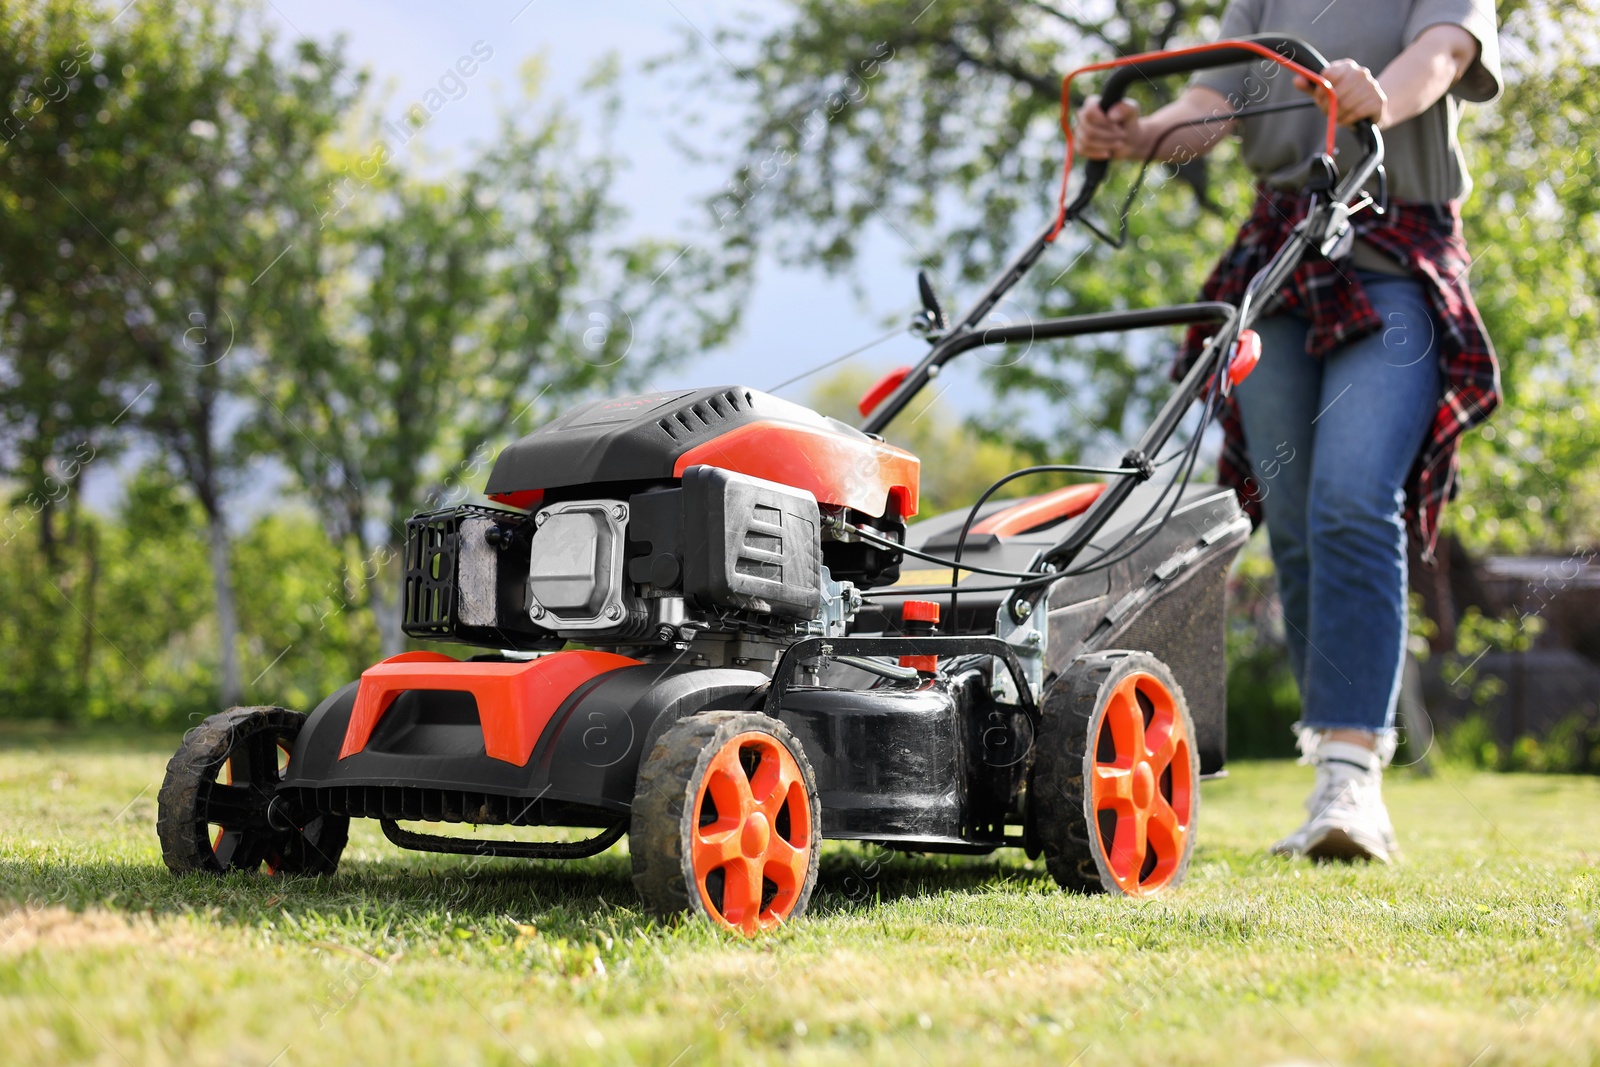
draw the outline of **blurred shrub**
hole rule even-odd
[[[1476,713],[1438,735],[1438,749],[1447,761],[1475,769],[1537,773],[1600,773],[1600,725],[1576,714],[1563,719],[1542,738],[1520,736],[1508,747],[1499,741],[1494,727],[1487,715]]]
[[[1525,734],[1507,744],[1495,724],[1493,707],[1506,690],[1504,679],[1481,670],[1480,663],[1487,652],[1525,653],[1543,630],[1546,622],[1536,615],[1501,618],[1487,616],[1475,608],[1469,608],[1457,625],[1456,647],[1445,659],[1445,673],[1453,678],[1452,691],[1473,709],[1463,720],[1439,732],[1437,745],[1446,760],[1477,769],[1539,773],[1600,773],[1600,725],[1592,714],[1576,713],[1563,718],[1540,737]]]
[[[123,501],[112,514],[100,516],[79,508],[72,521],[72,535],[50,563],[30,536],[17,536],[0,551],[0,580],[9,595],[0,599],[0,645],[8,650],[7,670],[0,674],[0,718],[143,724],[185,724],[219,710],[213,585],[206,559],[204,517],[186,489],[161,468],[140,470],[126,482]],[[233,564],[240,614],[239,651],[247,701],[308,710],[376,658],[378,643],[370,612],[351,610],[364,593],[362,578],[305,510],[297,508],[253,519],[234,539]]]
[[[1481,671],[1478,666],[1485,654],[1491,651],[1521,653],[1527,651],[1546,625],[1542,618],[1533,614],[1515,618],[1501,618],[1485,615],[1474,605],[1466,610],[1457,624],[1454,650],[1444,658],[1444,671],[1454,680],[1451,684],[1457,696],[1468,700],[1473,708],[1483,711],[1504,693],[1506,686],[1502,679]]]
[[[1288,657],[1272,566],[1263,538],[1254,538],[1245,548],[1230,577],[1226,640],[1228,667],[1227,723],[1230,758],[1275,758],[1296,756],[1292,726],[1300,717],[1301,700]]]

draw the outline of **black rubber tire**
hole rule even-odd
[[[1140,671],[1155,676],[1170,692],[1189,741],[1190,799],[1184,846],[1175,872],[1161,888],[1174,888],[1184,880],[1192,857],[1199,812],[1199,763],[1192,722],[1181,688],[1166,665],[1146,652],[1108,651],[1078,658],[1047,690],[1041,711],[1042,720],[1027,794],[1031,836],[1039,844],[1051,877],[1064,889],[1076,892],[1130,895],[1117,883],[1102,849],[1093,801],[1089,788],[1097,743],[1111,690],[1127,676]]]
[[[796,900],[784,921],[803,916],[816,883],[821,835],[821,810],[814,772],[798,740],[779,720],[758,712],[710,711],[683,718],[663,732],[640,768],[629,833],[634,885],[648,914],[664,919],[687,913],[727,928],[727,924],[709,911],[695,886],[691,847],[694,806],[713,758],[733,739],[748,732],[766,733],[784,746],[796,761],[810,809],[809,866]]]
[[[237,707],[212,716],[188,733],[170,761],[158,798],[157,830],[165,863],[175,875],[203,872],[219,875],[232,871],[259,871],[264,865],[275,874],[333,875],[348,839],[349,818],[320,814],[301,828],[278,830],[261,824],[231,830],[210,816],[204,796],[231,759],[232,785],[247,786],[262,818],[280,777],[277,754],[280,747],[292,752],[295,739],[306,719],[303,714],[278,707]],[[224,826],[222,854],[212,845],[212,824]]]

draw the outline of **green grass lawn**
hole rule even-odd
[[[426,856],[393,849],[371,823],[356,823],[339,877],[326,881],[173,879],[161,864],[152,822],[170,739],[120,735],[85,743],[12,732],[0,739],[0,1061],[12,1065],[84,1062],[115,1064],[882,1062],[899,1066],[986,1061],[1099,1064],[1487,1064],[1600,1062],[1600,964],[1593,927],[1600,910],[1600,779],[1444,774],[1429,780],[1394,773],[1387,791],[1407,857],[1399,868],[1325,868],[1267,858],[1263,847],[1296,822],[1309,771],[1286,764],[1246,764],[1204,789],[1200,844],[1187,886],[1150,904],[1063,894],[1017,852],[978,860],[879,856],[867,849],[830,845],[810,915],[780,934],[747,944],[694,924],[664,928],[646,922],[635,904],[623,845],[596,859],[563,865]]]

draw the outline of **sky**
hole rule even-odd
[[[571,99],[596,63],[613,51],[622,60],[624,104],[615,145],[629,162],[614,188],[615,199],[627,209],[634,232],[710,241],[709,218],[700,206],[728,177],[719,166],[691,163],[673,143],[674,135],[709,153],[725,152],[735,146],[716,143],[742,114],[738,93],[691,93],[681,73],[645,71],[646,62],[682,48],[685,36],[708,37],[740,17],[781,19],[784,9],[768,0],[607,0],[603,3],[545,0],[466,3],[360,0],[269,0],[267,17],[281,21],[283,33],[325,42],[342,33],[350,60],[372,72],[386,118],[395,118],[448,75],[459,57],[491,51],[459,100],[452,100],[427,124],[423,152],[465,160],[473,145],[492,138],[499,109],[518,95],[521,69],[531,57],[546,64],[545,92]],[[889,333],[917,307],[914,268],[903,240],[884,227],[871,235],[854,281],[762,261],[741,328],[727,344],[664,371],[652,384],[659,388],[737,383],[763,390]],[[939,383],[948,404],[964,413],[986,407],[987,397],[974,366],[960,368]],[[920,359],[926,342],[902,334],[858,357],[861,365],[883,370]],[[803,401],[810,378],[784,390],[782,394]],[[691,111],[703,118],[697,125],[685,121]]]

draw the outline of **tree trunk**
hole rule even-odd
[[[97,631],[95,620],[97,579],[99,575],[98,539],[91,525],[85,532],[84,542],[87,571],[79,599],[81,603],[80,610],[83,616],[82,641],[79,669],[79,689],[82,701],[87,702],[91,689],[95,639]]]
[[[405,472],[391,482],[389,499],[390,529],[391,538],[378,546],[372,557],[377,563],[372,591],[383,656],[387,658],[405,651],[406,636],[403,631],[403,608],[401,602],[404,565],[404,543],[397,544],[391,539],[399,519],[410,515],[417,480],[413,472]]]
[[[240,703],[243,697],[237,650],[238,627],[229,556],[230,543],[225,523],[221,515],[208,512],[209,558],[213,577],[220,652],[220,682],[222,705],[229,708]]]
[[[401,580],[399,569],[400,554],[390,549],[379,549],[390,563],[378,568],[371,589],[371,602],[380,637],[382,656],[386,658],[405,652],[405,635],[403,631],[399,590]]]
[[[38,532],[41,554],[48,573],[54,575],[61,571],[60,548],[55,529],[55,503],[45,496],[38,512]]]

